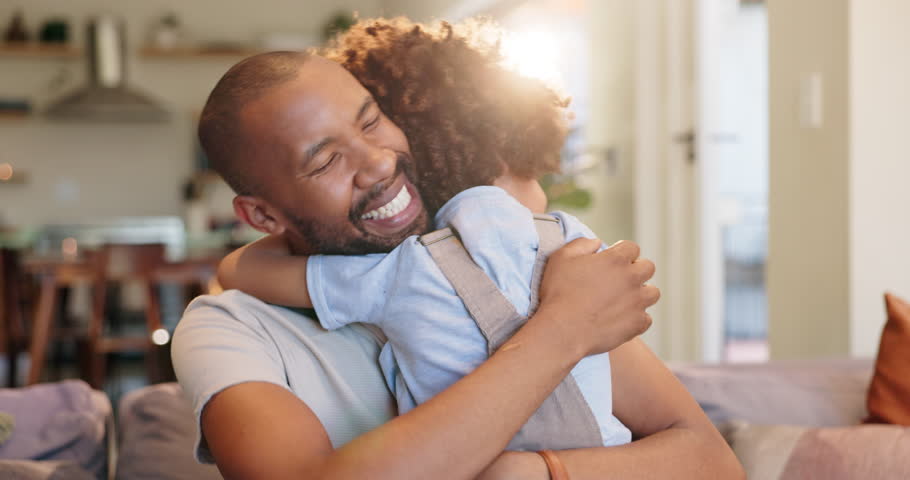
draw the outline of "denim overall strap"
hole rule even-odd
[[[453,230],[447,228],[421,236],[420,241],[428,250],[437,265],[455,290],[486,339],[488,355],[492,355],[526,320],[503,295],[494,283],[472,259]]]
[[[527,317],[521,316],[480,267],[476,265],[452,229],[447,228],[419,237],[421,241],[463,302],[466,308],[487,340],[488,354],[492,354],[527,321]],[[507,448],[511,450],[532,450],[580,448],[602,446],[603,442],[597,422],[571,373],[555,389],[510,442]],[[540,241],[532,277],[531,294],[531,311],[535,310],[539,301],[537,292],[547,257],[563,243],[563,234],[561,226],[555,217],[535,214],[535,223]]]
[[[539,289],[545,265],[550,255],[556,250],[563,245],[564,236],[561,224],[557,218],[550,215],[542,214],[535,214],[534,217],[539,239],[539,245],[532,276],[530,304],[528,316],[533,316],[539,305]]]

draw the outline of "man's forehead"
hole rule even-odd
[[[309,117],[320,113],[346,116],[354,113],[369,93],[349,72],[336,63],[319,57],[315,57],[303,65],[295,78],[273,88],[263,96],[249,103],[242,113],[244,122],[264,123],[269,124],[280,123],[284,120],[300,120],[300,116]]]
[[[358,115],[366,99],[370,98],[369,92],[346,70],[338,64],[329,60],[314,56],[302,65],[296,77],[281,85],[275,87],[269,92],[246,106],[240,114],[240,120],[247,135],[258,140],[260,146],[264,145],[278,158],[299,158],[313,145],[335,135],[337,126],[351,124]]]
[[[354,113],[369,93],[348,71],[338,64],[320,57],[315,57],[302,65],[297,76],[285,83],[276,87],[259,99],[250,104],[249,109],[268,116],[276,116],[293,115],[303,110],[313,114],[314,110],[329,109],[335,114],[344,115],[351,114],[347,110],[353,110]]]

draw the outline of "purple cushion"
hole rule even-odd
[[[752,425],[744,422],[736,421],[722,427],[721,431],[733,450],[743,467],[749,480],[778,480],[795,446],[810,427],[782,425]]]
[[[10,480],[97,480],[95,476],[71,462],[61,461],[41,461],[19,460],[0,460],[0,478]]]
[[[43,384],[17,389],[0,389],[0,411],[13,416],[14,424],[12,434],[0,447],[0,459],[70,461],[99,477],[105,473],[107,460],[106,423],[111,416],[111,405],[103,393],[92,390],[86,383],[79,380],[68,380],[63,382]]]

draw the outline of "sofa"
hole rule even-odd
[[[0,389],[0,478],[28,480],[35,479],[70,479],[79,480],[106,477],[114,471],[112,451],[115,447],[113,411],[106,395],[89,387],[86,383],[78,380],[68,380],[63,382],[44,384],[18,389]]]
[[[894,470],[910,462],[910,428],[890,426],[857,426],[865,416],[865,397],[873,366],[873,361],[851,359],[768,363],[752,365],[671,365],[672,369],[728,440],[752,479],[910,478],[910,471]],[[94,473],[117,479],[219,479],[217,468],[196,463],[192,456],[195,428],[191,408],[176,384],[168,383],[146,387],[127,394],[120,402],[116,418],[116,450],[100,442],[96,444],[113,466],[111,471]],[[872,447],[883,438],[890,442],[889,450],[881,452]],[[844,458],[861,456],[859,465],[844,465]],[[15,478],[4,475],[4,461],[0,461],[0,478]],[[23,478],[78,478],[70,476],[20,477]],[[876,457],[894,457],[893,465]],[[872,429],[870,435],[854,434]],[[0,399],[0,413],[6,408]],[[832,464],[829,457],[840,459]],[[60,459],[44,458],[52,462]]]
[[[867,417],[867,393],[875,364],[872,360],[826,360],[726,366],[677,366],[673,369],[724,436],[743,465],[750,480],[853,479],[910,479],[910,427],[880,424],[862,424]],[[910,398],[904,398],[903,404],[910,403]]]

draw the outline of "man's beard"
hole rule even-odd
[[[395,175],[386,183],[375,185],[369,192],[350,212],[348,220],[360,234],[356,236],[350,234],[350,229],[345,226],[327,225],[316,219],[304,219],[290,211],[283,212],[295,229],[316,253],[325,254],[352,255],[374,253],[388,253],[409,236],[422,234],[428,231],[428,217],[425,207],[410,226],[393,237],[383,237],[368,232],[364,227],[362,216],[370,202],[380,196],[398,179],[399,175],[404,175],[411,183],[415,184],[414,162],[410,155],[404,152],[397,152],[397,162]]]

